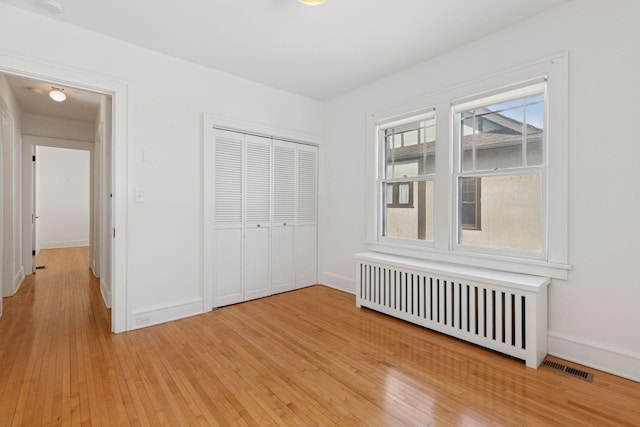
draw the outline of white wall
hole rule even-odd
[[[354,253],[365,250],[366,181],[365,162],[365,130],[366,113],[437,91],[465,83],[567,50],[569,54],[570,163],[569,238],[570,262],[573,266],[567,281],[555,280],[551,283],[549,301],[549,352],[640,381],[640,308],[640,290],[635,269],[640,229],[637,225],[637,213],[640,209],[640,192],[633,190],[640,150],[633,124],[640,94],[640,57],[638,53],[640,2],[633,0],[600,1],[583,0],[572,2],[522,23],[330,101],[326,105],[326,136],[321,161],[321,281],[354,292]]]
[[[23,113],[22,120],[22,133],[25,135],[64,139],[89,142],[93,142],[95,133],[94,128],[94,123],[88,121],[72,120],[46,116],[29,113]]]
[[[1,165],[4,176],[4,185],[10,187],[8,192],[3,193],[3,219],[11,223],[10,230],[5,228],[2,233],[6,244],[3,248],[3,296],[13,295],[19,287],[24,277],[24,272],[22,266],[22,252],[21,231],[22,223],[20,214],[22,201],[21,192],[21,159],[22,155],[21,146],[21,112],[5,77],[0,74],[0,95],[13,123],[4,130],[4,140],[11,140],[3,145],[6,146],[0,148],[4,150],[4,158],[5,164]],[[11,159],[11,168],[7,168],[6,159]]]
[[[128,104],[126,165],[127,199],[126,262],[121,264],[119,272],[125,271],[127,287],[126,310],[130,320],[128,328],[135,327],[135,316],[149,317],[151,323],[200,312],[203,308],[203,237],[201,112],[230,119],[253,122],[264,126],[318,137],[323,135],[323,105],[318,102],[163,55],[14,8],[0,3],[0,68],[7,57],[25,57],[41,62],[56,64],[61,68],[96,74],[126,84]],[[133,203],[133,188],[145,190],[146,203]],[[143,149],[147,150],[149,161],[143,161]]]
[[[39,197],[36,201],[40,242],[40,249],[89,246],[90,192],[90,151],[38,146],[36,150],[37,168],[37,188],[39,188]]]

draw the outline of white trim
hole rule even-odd
[[[570,265],[550,263],[534,259],[505,257],[500,255],[460,252],[454,253],[433,248],[420,247],[416,245],[404,245],[373,241],[367,243],[367,248],[371,251],[427,260],[437,261],[486,268],[503,271],[547,277],[563,280],[568,280],[568,271],[572,269]]]
[[[85,247],[89,246],[89,240],[82,240],[80,241],[60,241],[46,242],[42,242],[40,249],[49,249],[64,248],[81,247]]]
[[[590,367],[635,381],[640,382],[640,353],[637,353],[623,349],[618,348],[602,343],[590,341],[555,332],[549,330],[548,335],[548,353],[554,356]]]
[[[0,49],[0,73],[11,74],[23,77],[47,81],[56,84],[105,94],[112,96],[112,146],[113,160],[112,164],[113,196],[113,224],[117,231],[117,238],[113,239],[111,246],[112,254],[112,290],[113,296],[112,323],[112,331],[116,333],[128,330],[127,285],[127,225],[128,177],[130,172],[127,122],[128,118],[128,87],[126,82],[115,78],[28,57]]]
[[[25,278],[24,270],[22,266],[21,265],[17,273],[15,274],[14,279],[12,292],[12,296],[16,294],[19,289]]]
[[[100,289],[103,300],[107,308],[111,308],[112,304],[112,298],[111,291],[107,285],[101,277],[100,279]]]
[[[132,311],[131,315],[129,319],[130,330],[138,329],[193,316],[203,313],[203,298],[199,297],[194,297],[175,302],[175,303],[144,307]]]
[[[327,272],[321,272],[318,280],[319,284],[338,290],[352,294],[355,294],[356,284],[355,279],[341,275]]]
[[[214,115],[203,113],[203,123],[205,127],[211,130],[214,126],[221,129],[231,131],[247,134],[253,133],[259,136],[272,137],[276,139],[280,139],[298,143],[317,145],[321,144],[323,139],[313,135],[285,130],[266,126],[256,123],[242,120],[232,119]]]
[[[29,143],[38,146],[42,146],[60,148],[72,149],[88,151],[94,151],[95,144],[92,142],[62,138],[45,137],[26,134],[22,135],[23,143]]]

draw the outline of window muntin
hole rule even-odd
[[[545,88],[543,83],[529,88],[519,89],[515,98],[513,94],[505,93],[503,100],[496,101],[495,96],[488,101],[478,99],[472,107],[454,109],[458,130],[457,136],[459,171],[455,176],[458,194],[456,208],[457,238],[458,249],[479,251],[495,249],[520,252],[522,256],[542,256],[544,231],[543,204],[543,195],[545,131]],[[470,199],[470,179],[482,179],[482,192],[478,201],[480,210],[473,212],[473,205]],[[474,228],[471,219],[472,213],[482,218],[482,227]]]
[[[378,128],[382,157],[382,169],[380,175],[380,186],[384,202],[381,208],[381,238],[386,239],[409,239],[417,241],[433,241],[433,180],[435,169],[435,111],[417,116],[394,123],[389,123]]]

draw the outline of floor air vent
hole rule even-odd
[[[558,372],[561,372],[574,377],[590,382],[593,382],[594,374],[575,368],[570,367],[563,364],[545,359],[542,363],[542,366],[549,368]]]

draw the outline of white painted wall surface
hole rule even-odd
[[[322,136],[324,127],[322,103],[166,56],[5,5],[0,3],[0,67],[3,61],[3,54],[29,58],[101,76],[126,83],[128,100],[126,177],[128,184],[126,262],[119,271],[125,270],[127,286],[126,309],[131,329],[134,316],[147,312],[152,323],[201,312],[203,308],[203,205],[201,116],[203,112],[233,120],[247,121],[263,126],[307,135]],[[145,193],[145,203],[133,203],[133,188],[143,189]],[[143,150],[147,150],[147,160],[142,159]]]
[[[35,200],[38,208],[38,224],[41,249],[83,246],[88,246],[89,242],[90,178],[90,155],[88,151],[38,146],[36,150],[36,157],[38,165],[37,185],[39,189],[39,199]]]
[[[569,259],[573,266],[567,281],[553,280],[549,290],[549,348],[552,353],[640,381],[640,311],[638,307],[640,296],[636,268],[640,229],[637,225],[637,213],[640,209],[640,192],[633,190],[640,150],[633,124],[640,95],[640,57],[638,53],[640,2],[633,0],[600,1],[582,0],[570,3],[379,81],[332,100],[326,104],[326,135],[321,160],[321,240],[320,255],[321,281],[353,293],[355,276],[353,254],[365,250],[365,193],[368,188],[365,167],[365,137],[366,114],[440,90],[462,84],[567,50],[569,54],[569,121],[570,128]]]
[[[94,123],[88,121],[72,120],[46,116],[38,115],[30,113],[23,113],[22,120],[22,133],[26,135],[55,138],[89,142],[93,142],[95,133],[94,128]]]

